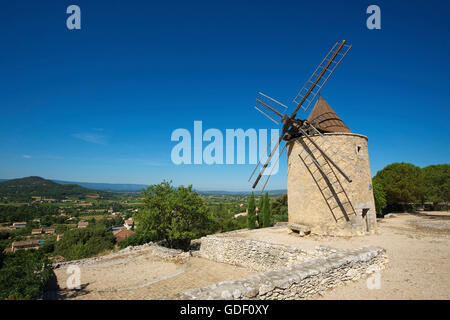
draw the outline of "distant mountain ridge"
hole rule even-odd
[[[77,185],[86,188],[100,191],[111,192],[140,192],[145,189],[150,185],[138,184],[131,184],[109,183],[82,182],[67,181],[60,180],[48,180],[59,184],[66,185]],[[212,190],[197,190],[197,192],[201,194],[212,195],[232,195],[249,194],[253,191],[234,191]],[[282,194],[287,193],[287,189],[280,189],[278,190],[268,190],[269,195],[278,195]],[[0,184],[5,181],[14,180],[18,179],[0,179]]]
[[[35,176],[8,180],[0,182],[0,197],[4,197],[10,200],[29,200],[34,196],[39,196],[48,198],[61,199],[68,197],[85,197],[91,195],[107,196],[109,194],[103,191],[90,189],[74,184],[60,184],[50,180]]]
[[[136,184],[123,184],[105,183],[83,182],[76,182],[57,180],[51,180],[60,184],[76,184],[83,187],[102,191],[121,192],[139,192],[148,187],[148,185]]]

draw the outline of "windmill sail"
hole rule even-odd
[[[331,75],[350,49],[351,45],[346,44],[344,39],[340,44],[336,43],[322,61],[294,99],[293,101],[298,104],[297,107],[292,114],[292,117],[295,117],[300,107],[305,111],[307,111],[312,103]]]
[[[306,135],[307,139],[311,139],[304,129],[308,126],[313,127],[316,131],[320,133],[313,123],[320,125],[318,128],[323,131],[339,129],[349,131],[340,131],[343,132],[351,132],[348,128],[323,99],[319,99],[315,106],[313,115],[311,121],[295,119],[300,108],[306,111],[313,102],[331,75],[352,46],[348,44],[347,45],[345,40],[335,44],[331,49],[294,99],[294,102],[298,104],[290,116],[283,113],[287,107],[278,101],[263,94],[259,93],[256,101],[257,105],[255,108],[272,121],[278,122],[260,109],[265,109],[280,117],[283,124],[282,131],[278,141],[273,148],[266,160],[254,182],[252,188],[256,187],[283,139],[288,140],[292,138],[292,134],[297,135]],[[347,180],[351,182],[351,180],[336,164],[317,144],[316,147],[321,153]],[[261,158],[248,180],[250,181],[261,163]],[[277,158],[276,163],[280,160]],[[264,188],[267,183],[267,178]],[[310,141],[314,144],[314,141]]]

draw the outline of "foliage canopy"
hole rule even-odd
[[[145,234],[153,240],[165,240],[168,246],[172,248],[176,247],[186,249],[191,239],[197,238],[203,236],[208,229],[208,226],[212,223],[208,208],[205,202],[196,192],[192,190],[192,184],[187,187],[181,186],[177,188],[172,187],[171,182],[163,181],[162,183],[153,185],[143,191],[143,209],[139,211],[136,217],[136,232]]]

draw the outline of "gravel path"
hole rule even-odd
[[[133,259],[118,259],[116,264],[102,262],[97,265],[81,266],[81,284],[82,290],[77,291],[71,290],[66,290],[66,281],[69,276],[66,272],[67,268],[61,268],[54,270],[60,287],[59,298],[66,299],[93,299],[97,300],[132,299],[155,299],[162,298],[169,299],[179,293],[195,288],[209,285],[223,281],[249,276],[254,273],[243,268],[215,262],[192,256],[186,263],[178,263],[168,262],[154,256],[148,255],[143,257],[133,257]]]
[[[442,212],[429,212],[418,214],[395,214],[389,219],[379,219],[378,234],[362,237],[355,237],[347,239],[338,238],[312,237],[312,236],[301,238],[290,233],[287,228],[275,228],[254,230],[239,234],[239,236],[260,240],[291,245],[306,249],[310,249],[319,244],[344,249],[355,248],[367,245],[375,245],[385,248],[391,265],[381,273],[381,288],[371,290],[367,288],[365,280],[351,283],[327,292],[322,296],[313,297],[316,299],[450,299],[450,213]]]

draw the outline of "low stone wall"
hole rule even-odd
[[[304,250],[291,246],[287,246],[249,239],[219,235],[212,235],[201,238],[201,243],[200,250],[198,254],[201,257],[218,262],[225,263],[248,268],[257,271],[267,271],[281,268],[306,261],[313,258],[326,256],[331,253],[337,252],[337,249],[326,247],[318,247],[314,250]]]
[[[223,282],[209,286],[191,290],[179,295],[178,299],[237,299],[241,300],[248,299],[257,299],[266,300],[275,299],[280,300],[303,299],[339,285],[346,281],[357,280],[385,268],[387,261],[384,248],[370,246],[358,249],[333,253],[324,258],[317,258],[280,269],[254,275],[247,278]]]
[[[67,261],[52,264],[52,268],[55,269],[71,265],[76,265],[83,267],[95,266],[104,264],[105,265],[111,264],[110,262],[104,263],[104,262],[115,258],[114,263],[124,262],[132,260],[136,258],[132,254],[146,254],[158,257],[164,260],[176,263],[182,263],[189,259],[189,252],[184,252],[181,250],[167,248],[152,242],[151,242],[138,246],[130,246],[115,252],[103,256],[99,256],[77,260]]]

